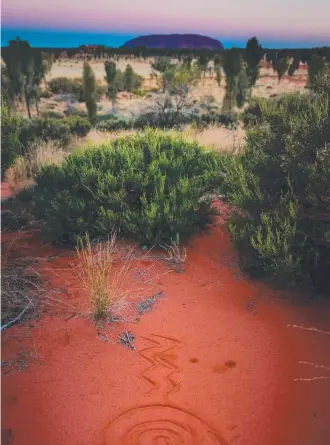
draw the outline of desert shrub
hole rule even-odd
[[[44,119],[36,118],[38,119],[26,120],[24,121],[21,129],[20,136],[20,140],[25,150],[29,144],[37,139],[50,140],[56,140],[60,141],[64,145],[68,143],[71,137],[69,125],[62,119],[48,118]]]
[[[142,97],[146,96],[147,93],[146,90],[139,88],[134,88],[132,91],[133,94],[137,96]]]
[[[51,91],[47,89],[48,90],[42,90],[40,93],[40,98],[43,98],[48,99],[53,96],[52,92]]]
[[[104,121],[102,121],[96,124],[95,128],[99,131],[109,132],[113,132],[132,128],[133,127],[133,123],[122,119],[114,118],[115,119],[111,119]]]
[[[38,139],[46,141],[51,140],[57,141],[63,145],[67,145],[73,136],[81,137],[86,135],[91,130],[91,124],[87,119],[77,116],[71,116],[60,119],[52,118],[40,119],[40,118],[24,121],[20,134],[20,139],[25,151],[30,143]]]
[[[3,178],[6,171],[13,163],[18,156],[22,153],[22,146],[19,137],[21,129],[22,122],[19,117],[10,115],[8,108],[2,99],[1,104],[1,178]]]
[[[72,106],[69,106],[64,112],[65,116],[79,116],[83,118],[87,118],[87,116],[88,116],[86,111]]]
[[[65,77],[56,77],[58,78],[51,79],[48,83],[48,87],[49,91],[53,94],[73,94],[77,96],[78,97],[80,97],[82,86],[82,80],[80,79],[73,79]]]
[[[46,111],[41,113],[41,116],[43,119],[52,118],[60,119],[64,117],[64,114],[60,112],[49,110],[51,111]]]
[[[106,96],[107,92],[107,86],[105,85],[98,84],[96,88],[96,97],[98,102],[102,97]]]
[[[329,94],[307,94],[305,95],[291,95],[266,101],[261,108],[261,116],[248,128],[245,151],[233,160],[224,176],[222,192],[241,212],[234,215],[229,226],[234,240],[242,255],[242,266],[254,275],[272,277],[279,284],[311,286],[318,291],[328,293],[330,289],[330,282],[328,275],[330,268],[330,143]]]
[[[16,192],[21,189],[32,183],[39,169],[43,166],[51,164],[59,164],[69,154],[55,141],[49,140],[47,141],[36,139],[30,143],[25,151],[25,155],[17,157],[12,165],[8,169],[5,174],[5,179],[12,191]]]
[[[136,238],[145,244],[167,243],[178,234],[183,237],[199,230],[211,221],[214,213],[208,193],[213,191],[217,180],[220,157],[213,152],[207,152],[196,143],[190,143],[178,136],[171,136],[150,129],[144,134],[118,139],[101,146],[74,152],[59,166],[45,166],[36,177],[35,210],[37,219],[44,220],[44,231],[52,241],[74,241],[86,232],[95,237],[109,233],[113,227],[119,227],[121,235],[127,238]]]
[[[261,119],[262,113],[262,108],[266,103],[267,105],[267,100],[268,99],[256,97],[258,98],[253,98],[243,112],[242,116],[242,120],[244,124],[245,127],[248,127],[249,125],[258,123]]]
[[[65,123],[69,125],[70,131],[72,134],[78,137],[83,137],[87,135],[88,133],[92,128],[92,126],[88,119],[78,116],[70,116],[65,118]]]
[[[29,173],[28,162],[25,156],[18,156],[12,164],[6,171],[4,177],[5,180],[9,186],[10,190],[14,192],[18,191],[23,185],[23,188],[30,179]]]

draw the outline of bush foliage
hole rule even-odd
[[[145,134],[119,139],[105,145],[74,152],[59,166],[47,166],[40,171],[37,179],[35,210],[37,218],[44,220],[44,230],[52,241],[76,241],[77,237],[87,232],[93,237],[109,234],[114,226],[119,227],[122,237],[138,239],[146,245],[167,243],[178,234],[183,237],[197,231],[212,221],[212,217],[215,213],[207,194],[213,191],[218,180],[218,171],[220,159],[215,153],[207,152],[195,143],[190,143],[180,138],[149,129]]]
[[[222,191],[226,195],[227,199],[242,211],[234,215],[230,222],[230,229],[234,240],[242,254],[242,265],[254,275],[272,276],[279,283],[290,285],[310,285],[318,291],[328,293],[330,289],[330,145],[330,89],[319,94],[289,95],[279,98],[255,102],[247,113],[250,117],[245,151],[229,164]]]
[[[21,125],[21,120],[19,117],[10,115],[9,110],[3,100],[1,102],[1,178],[3,179],[5,172],[13,163],[17,157],[21,155],[22,147],[19,138],[20,131]]]
[[[60,119],[54,118],[50,118],[27,120],[24,121],[20,132],[20,140],[25,150],[29,144],[37,139],[46,140],[56,140],[60,142],[60,144],[66,145],[70,140],[72,136],[84,137],[92,127],[88,119],[82,118],[78,116],[71,116]]]

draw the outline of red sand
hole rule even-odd
[[[86,318],[68,318],[68,314],[63,312],[43,314],[40,321],[31,321],[8,329],[2,337],[2,360],[8,360],[25,347],[38,352],[40,360],[30,362],[25,370],[2,375],[2,417],[3,445],[220,445],[325,445],[330,443],[330,379],[294,382],[294,378],[330,377],[330,370],[299,363],[305,361],[330,367],[330,335],[286,327],[289,323],[330,331],[330,303],[293,304],[277,295],[264,285],[245,279],[235,264],[234,254],[226,229],[220,225],[206,234],[195,237],[188,246],[186,271],[182,273],[169,273],[159,278],[158,284],[167,296],[156,305],[152,313],[143,315],[138,323],[119,324],[107,331],[114,343],[103,342],[97,335],[97,328]],[[58,258],[48,264],[54,286],[63,285],[68,291],[66,302],[85,307],[86,300],[70,270],[71,256]],[[136,337],[136,351],[128,350],[116,343],[117,333],[130,328]],[[26,235],[22,243],[23,252],[36,251],[35,236]],[[49,246],[44,247],[38,242],[38,252],[49,255]],[[160,272],[165,266],[158,265]]]

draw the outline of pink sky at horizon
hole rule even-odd
[[[186,0],[168,0],[161,5],[153,0],[129,0],[125,2],[115,3],[108,0],[95,0],[85,3],[80,0],[57,0],[47,3],[43,0],[2,0],[2,25],[12,27],[43,28],[52,28],[62,30],[77,30],[119,33],[198,33],[210,35],[233,35],[237,36],[250,35],[299,39],[329,38],[330,45],[330,0],[232,0],[228,1],[214,0],[194,1]]]

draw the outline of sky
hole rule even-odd
[[[152,0],[127,0],[123,1],[103,0],[84,1],[80,0],[2,0],[1,15],[2,20],[1,43],[5,46],[9,40],[18,36],[29,41],[32,46],[70,47],[85,44],[105,44],[109,46],[120,46],[128,39],[139,35],[157,33],[192,33],[201,34],[216,38],[222,42],[225,47],[244,46],[247,39],[256,35],[264,46],[269,48],[294,47],[309,47],[330,45],[330,0],[175,0],[167,0],[163,2]]]

